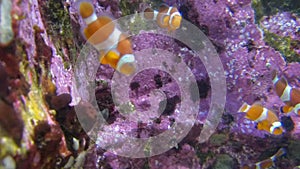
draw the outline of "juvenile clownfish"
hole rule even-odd
[[[182,17],[177,8],[175,7],[169,6],[165,4],[164,4],[160,6],[158,11],[151,8],[146,8],[144,11],[144,18],[150,20],[156,20],[157,23],[159,27],[168,29],[168,31],[173,31],[179,28],[181,23]]]
[[[104,64],[108,64],[116,70],[126,75],[129,75],[135,72],[136,67],[135,63],[135,59],[132,48],[130,40],[126,36],[125,34],[120,31],[112,21],[111,17],[103,16],[97,17],[93,6],[90,2],[82,1],[79,5],[79,12],[81,16],[87,25],[83,31],[83,33],[88,42],[94,46],[100,53],[100,58],[99,56],[100,63]]]
[[[287,81],[284,77],[279,78],[276,71],[274,70],[272,73],[272,79],[276,93],[281,99],[285,104],[285,106],[281,107],[281,112],[287,114],[288,114],[293,111],[298,115],[300,115],[300,89],[294,88],[289,85]]]
[[[257,129],[260,130],[264,130],[270,133],[275,135],[279,135],[283,133],[283,130],[282,125],[277,116],[273,111],[269,110],[261,105],[256,103],[252,105],[251,106],[246,103],[244,103],[240,108],[238,111],[238,112],[242,112],[246,113],[246,118],[253,121],[257,122]]]
[[[284,148],[280,148],[276,153],[277,154],[275,154],[269,158],[264,160],[251,165],[245,165],[241,168],[244,169],[267,169],[272,167],[275,166],[275,162],[277,159],[278,158],[284,155],[285,153],[286,155],[286,152]]]

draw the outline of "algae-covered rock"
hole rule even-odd
[[[214,146],[219,146],[226,142],[227,138],[227,136],[223,134],[214,134],[210,137],[209,141],[211,145],[212,144]]]
[[[264,16],[268,16],[276,14],[278,12],[291,12],[297,14],[299,17],[300,15],[300,1],[296,0],[252,0],[252,6],[255,11],[255,15],[256,21],[258,21]]]
[[[212,168],[215,169],[230,169],[234,168],[234,163],[235,163],[233,158],[226,154],[219,154],[221,155],[217,155],[215,163]]]
[[[288,148],[288,156],[292,159],[296,160],[300,160],[300,142],[297,140],[292,140],[289,145]]]

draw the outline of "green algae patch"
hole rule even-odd
[[[135,12],[138,8],[140,3],[139,1],[135,1],[132,3],[127,0],[121,0],[119,6],[122,13],[122,16],[126,16],[132,14],[136,13]]]
[[[215,156],[215,154],[214,153],[210,151],[206,152],[202,152],[198,150],[197,152],[196,150],[196,154],[198,158],[199,159],[201,164],[205,163],[205,162]]]
[[[227,140],[227,136],[224,134],[214,134],[210,137],[209,141],[211,145],[216,146],[220,146],[226,142]]]
[[[42,71],[41,75],[36,72],[35,69],[30,67],[31,66],[26,66],[26,61],[20,63],[20,72],[25,76],[25,80],[30,84],[31,84],[30,89],[30,91],[27,96],[24,96],[23,103],[21,107],[20,105],[20,110],[22,114],[22,116],[27,132],[25,132],[25,138],[30,138],[33,134],[33,130],[36,124],[38,124],[38,121],[48,120],[48,113],[50,112],[44,99],[44,94],[43,90],[44,90],[38,77],[43,75],[46,72],[42,64],[41,66],[40,64]]]
[[[259,20],[265,15],[264,12],[264,7],[261,1],[262,0],[252,0],[252,4],[251,5],[252,7],[255,11],[255,22],[258,23],[259,23]]]
[[[17,145],[13,139],[5,134],[4,135],[5,131],[4,132],[0,126],[0,145],[1,149],[0,150],[0,159],[3,159],[5,156],[10,155],[24,154],[26,150],[25,145],[23,145],[20,147]],[[0,169],[1,167],[1,162],[0,164]]]
[[[276,14],[278,12],[290,12],[300,16],[300,1],[298,0],[252,0],[252,7],[255,11],[255,18],[257,24],[263,16],[268,16]]]
[[[30,67],[27,60],[24,58],[27,58],[27,55],[24,55],[19,65],[20,67],[19,69],[24,77],[26,82],[30,83],[30,91],[26,94],[28,95],[22,94],[18,96],[20,99],[14,103],[14,110],[20,114],[21,121],[25,124],[22,133],[22,137],[19,145],[11,135],[14,135],[11,133],[6,133],[0,126],[0,168],[2,167],[1,160],[8,156],[16,156],[23,157],[27,154],[30,147],[27,146],[35,145],[33,139],[34,134],[34,130],[39,121],[49,121],[50,114],[51,114],[44,99],[44,86],[41,85],[39,78],[40,74],[35,71],[35,69]],[[42,68],[42,75],[45,71],[42,65],[40,65]]]
[[[300,55],[294,51],[294,48],[297,48],[297,45],[300,44],[300,41],[291,39],[289,36],[285,37],[280,37],[282,36],[277,35],[266,30],[264,30],[264,41],[266,42],[272,47],[276,50],[280,52],[285,58],[287,62],[300,62]]]
[[[217,155],[215,163],[212,168],[215,169],[230,169],[234,168],[234,163],[235,163],[233,158],[226,154],[219,154],[221,155]]]
[[[73,32],[70,15],[66,6],[62,3],[64,2],[52,0],[46,1],[39,0],[40,7],[40,11],[45,24],[46,30],[48,35],[50,35],[56,49],[58,55],[61,56],[65,64],[65,68],[68,69],[71,65],[67,63],[70,61],[73,63],[75,63],[77,51],[76,44],[75,46]],[[51,12],[47,11],[51,10]],[[77,33],[80,34],[80,32]]]

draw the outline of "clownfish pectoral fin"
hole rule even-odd
[[[104,50],[103,50],[100,51],[99,60],[101,64],[108,64],[108,62],[105,57],[106,53]]]
[[[294,108],[294,107],[288,105],[284,105],[286,106],[282,106],[280,109],[280,112],[285,114],[289,114]]]
[[[110,52],[109,50],[105,56],[105,58],[109,65],[115,69],[117,68],[117,64],[120,58],[120,55],[114,51],[110,50]]]
[[[101,52],[100,50],[100,53],[99,60],[101,64],[108,64],[115,69],[116,69],[116,68],[118,61],[120,58],[119,54],[114,51],[110,51],[112,50],[106,52],[102,50]]]
[[[256,128],[259,130],[263,130],[264,128],[263,124],[261,123],[257,123]]]

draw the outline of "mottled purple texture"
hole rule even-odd
[[[279,13],[281,12],[269,17],[264,17],[261,21],[261,27],[271,32],[283,37],[289,36],[293,39],[296,40],[300,40],[299,32],[300,26],[300,19],[296,16],[288,12]]]
[[[183,144],[180,150],[173,149],[164,154],[156,156],[155,156],[148,161],[150,169],[151,168],[156,169],[161,169],[159,168],[165,169],[178,168],[183,169],[196,168],[200,168],[199,160],[193,147],[187,144]]]
[[[195,75],[200,92],[200,110],[194,110],[198,115],[196,125],[192,129],[189,135],[175,147],[165,153],[145,159],[131,159],[118,156],[106,151],[100,146],[107,142],[123,140],[114,140],[112,135],[103,140],[99,139],[106,133],[99,130],[99,138],[95,146],[89,149],[84,166],[88,168],[205,168],[213,166],[216,160],[215,154],[228,154],[240,164],[254,163],[267,158],[279,148],[286,145],[286,140],[293,138],[300,139],[299,117],[292,114],[292,118],[296,124],[295,129],[284,136],[273,136],[264,131],[260,131],[255,128],[255,123],[244,118],[244,114],[236,112],[244,101],[251,105],[257,100],[266,107],[273,110],[279,114],[279,108],[284,104],[275,93],[273,87],[270,73],[272,69],[278,70],[279,74],[285,76],[291,85],[299,88],[300,64],[296,63],[286,64],[282,55],[263,41],[263,30],[254,21],[254,11],[251,6],[251,0],[219,0],[183,1],[171,0],[165,2],[170,5],[175,4],[180,8],[187,5],[189,10],[185,11],[184,16],[203,30],[215,46],[225,70],[225,74],[227,82],[227,97],[225,109],[225,113],[217,129],[216,134],[224,135],[225,140],[219,145],[212,144],[212,140],[202,144],[197,143],[196,138],[199,134],[206,119],[210,105],[211,93],[209,86],[210,80],[203,64],[196,54],[180,42],[165,36],[143,32],[139,35],[131,37],[135,53],[148,48],[157,48],[165,50],[178,56],[173,58],[166,58],[176,62],[184,61]],[[133,137],[146,138],[157,135],[170,128],[176,118],[180,106],[176,97],[181,94],[176,83],[178,79],[174,79],[168,74],[161,71],[151,70],[141,72],[132,80],[132,84],[128,90],[130,102],[134,105],[134,109],[144,112],[151,106],[163,104],[159,98],[169,99],[172,104],[160,117],[149,120],[148,123],[136,123],[126,119],[124,115],[119,112],[111,101],[110,89],[114,70],[106,65],[101,65],[94,75],[81,73],[82,81],[90,80],[94,77],[99,84],[96,90],[99,107],[109,110],[107,119],[109,124],[104,129],[113,130]],[[74,64],[66,69],[65,64],[72,61],[59,55],[50,34],[45,31],[40,34],[40,40],[51,49],[51,65],[50,72],[57,88],[56,94],[70,93],[73,100],[72,104],[77,104],[78,94],[74,87]],[[35,56],[38,47],[35,43],[35,31],[32,27],[36,26],[43,30],[47,29],[40,13],[39,5],[37,0],[33,0],[31,5],[27,0],[21,3],[25,17],[30,18],[19,21],[20,30],[18,36],[26,46],[26,50],[30,66],[38,66]],[[299,41],[299,18],[287,13],[280,13],[273,16],[265,17],[261,22],[261,27],[281,36],[289,36]],[[69,96],[57,106],[57,121],[69,132],[77,137],[81,136],[83,131],[77,131],[75,114],[73,108],[68,106]],[[93,0],[97,14],[107,14],[116,18],[121,17],[120,1]],[[84,24],[77,12],[78,4],[71,0],[63,5],[70,5],[69,12],[72,25],[77,34],[75,38],[77,44],[84,44],[85,40],[81,37]],[[165,94],[161,97],[150,98],[151,91],[159,89]],[[86,61],[86,69],[98,64],[98,60],[93,58]],[[86,109],[87,114],[93,112],[89,118],[94,118],[95,112]],[[67,56],[67,49],[63,48],[63,54]],[[86,93],[87,99],[94,93]],[[74,150],[72,155],[77,155],[78,151]],[[87,87],[87,83],[83,83],[82,88]],[[162,62],[158,59],[152,64]],[[148,114],[144,117],[150,117],[154,114]],[[74,138],[68,135],[67,139]],[[76,51],[78,55],[80,51]]]
[[[243,143],[247,143],[248,139],[252,142],[245,146],[252,150],[246,151],[232,152],[234,147],[230,144],[216,150],[215,153],[225,152],[237,159],[240,164],[256,162],[268,157],[257,157],[261,152],[254,153],[251,151],[259,151],[254,143],[258,140],[261,141],[269,135],[266,131],[258,131],[255,127],[255,123],[244,118],[244,114],[238,114],[237,111],[244,101],[251,104],[258,100],[266,107],[279,113],[279,107],[283,104],[274,92],[270,74],[272,69],[276,69],[281,73],[284,69],[284,75],[291,80],[291,84],[297,83],[295,77],[299,76],[299,71],[294,70],[299,68],[299,64],[295,63],[287,65],[280,53],[265,44],[263,40],[263,32],[254,22],[254,12],[251,6],[250,0],[246,1],[234,1],[191,1],[187,3],[191,6],[187,16],[201,27],[206,29],[208,36],[216,46],[225,70],[225,74],[227,82],[227,99],[225,113],[233,115],[234,121],[228,123],[223,121],[220,123],[219,130],[229,128],[230,132],[235,134],[233,140]],[[154,47],[170,51],[179,55],[190,67],[195,75],[197,80],[202,80],[207,79],[207,74],[204,67],[201,63],[190,50],[177,42],[167,38],[149,34],[142,34],[142,36],[136,36],[132,37],[134,50],[137,51],[150,47]],[[156,88],[152,78],[157,72],[151,71],[135,78],[134,82],[138,82],[142,88],[136,89],[131,94],[131,99],[135,102],[138,109],[147,109],[149,102],[143,101],[147,96],[148,90]],[[160,160],[155,159],[158,157],[150,158],[149,167],[154,168],[159,166],[168,168],[177,160],[167,154],[170,152],[158,156]],[[198,122],[202,124],[205,119],[209,108],[210,94],[208,97],[201,99],[201,107],[199,111]],[[179,166],[201,168],[198,165],[194,166],[192,161],[184,160]],[[180,158],[182,150],[190,152],[187,154],[194,154],[192,149],[183,150],[190,145],[185,145],[175,154]],[[112,76],[110,73],[99,73],[99,77],[106,79]],[[142,135],[148,135],[157,127],[153,126],[154,128],[150,130],[145,130]],[[280,136],[269,138],[271,142],[275,140],[280,143]],[[110,162],[110,166],[121,167],[120,163]],[[170,95],[174,95],[177,91],[171,91]],[[104,71],[106,67],[102,67],[100,71]],[[132,126],[121,125],[125,128]],[[177,3],[181,5],[187,5],[184,3]],[[202,165],[207,167],[209,163]],[[276,30],[278,27],[270,28]],[[252,153],[254,156],[247,156]],[[147,85],[148,81],[152,82]],[[165,116],[162,120],[164,123]],[[117,119],[115,123],[119,123]],[[200,159],[196,158],[196,161]]]

